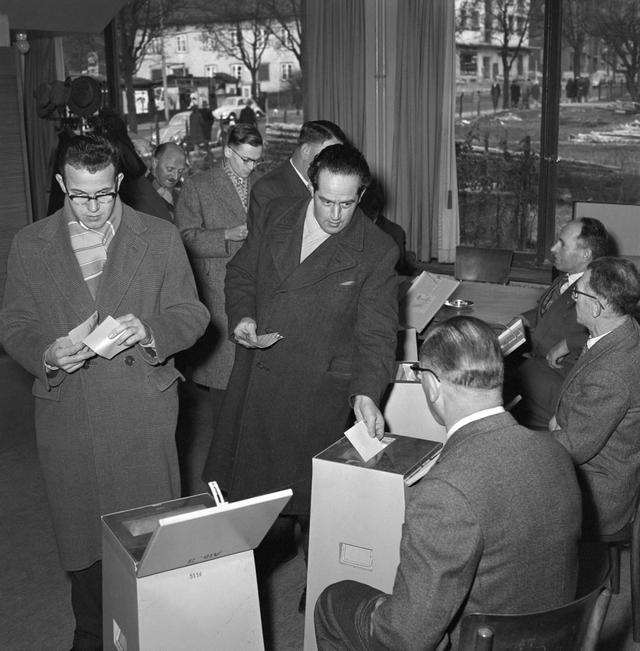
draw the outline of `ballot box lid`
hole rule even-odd
[[[388,437],[394,440],[369,461],[364,462],[356,450],[346,437],[343,437],[315,457],[315,459],[322,460],[398,474],[408,479],[422,468],[437,455],[442,447],[442,443],[435,441],[410,437],[393,435]]]
[[[292,491],[288,489],[235,502],[216,505],[211,495],[203,494],[103,516],[103,526],[111,532],[130,556],[135,565],[137,578],[210,560],[253,549],[259,544],[292,495]]]

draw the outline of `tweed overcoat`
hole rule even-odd
[[[34,376],[35,422],[38,449],[62,565],[65,570],[85,569],[101,557],[100,515],[178,497],[180,489],[175,431],[178,410],[177,381],[181,374],[174,368],[172,355],[194,343],[209,322],[206,308],[198,301],[193,276],[177,229],[171,223],[136,211],[123,204],[122,221],[112,241],[95,300],[84,282],[71,245],[63,210],[18,232],[10,251],[4,307],[0,313],[0,331],[3,346],[12,357]],[[143,320],[154,334],[157,356],[153,358],[139,346],[130,347],[110,360],[95,356],[73,373],[58,372],[51,378],[45,374],[42,354],[50,344],[98,310],[101,320],[109,314],[116,318],[131,313]]]
[[[583,502],[585,534],[613,534],[625,525],[633,513],[634,500],[640,485],[640,328],[635,319],[631,319],[603,337],[581,356],[564,381],[559,395],[556,417],[560,429],[553,433],[568,450],[576,465],[584,496]]]
[[[555,607],[574,599],[577,576],[577,544],[580,533],[580,492],[570,458],[549,433],[533,432],[519,426],[509,414],[501,413],[464,425],[446,442],[438,461],[421,482],[407,490],[407,503],[400,550],[400,562],[391,596],[373,614],[374,636],[367,648],[374,650],[430,651],[449,648],[449,640],[456,649],[461,617],[472,612],[523,613]]]
[[[224,307],[224,281],[227,263],[241,247],[242,243],[224,239],[224,230],[246,223],[247,215],[236,190],[221,164],[216,164],[213,168],[190,177],[184,184],[177,203],[175,219],[191,261],[201,299],[209,309],[211,322],[205,334],[190,354],[194,382],[213,388],[225,390],[233,364],[235,346],[228,340],[227,323]],[[257,175],[254,171],[249,178],[249,190]]]
[[[270,201],[264,213],[264,231],[255,223],[243,247],[228,265],[225,289],[230,333],[244,316],[255,318],[259,334],[277,330],[284,338],[268,349],[248,350],[239,345],[217,432],[213,439],[203,477],[218,480],[234,500],[292,486],[294,494],[287,509],[291,513],[308,513],[312,457],[342,436],[347,423],[352,395],[368,395],[377,403],[392,377],[397,336],[398,312],[397,302],[398,282],[394,267],[399,253],[394,242],[367,219],[358,208],[346,228],[326,240],[300,264],[303,225],[310,198],[288,199]]]

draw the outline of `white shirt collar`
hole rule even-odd
[[[612,331],[608,331],[608,332],[602,334],[594,337],[589,337],[587,340],[586,345],[588,349],[592,348],[595,343],[610,333]]]
[[[313,188],[309,180],[307,180],[294,164],[292,159],[289,159],[289,161],[296,173],[307,188],[312,196],[313,196]]]
[[[447,440],[457,431],[464,426],[472,422],[494,415],[505,412],[504,406],[498,406],[486,409],[475,412],[457,421],[446,433]]]
[[[585,272],[578,272],[571,274],[567,274],[567,278],[560,288],[561,295],[565,291],[577,281]]]

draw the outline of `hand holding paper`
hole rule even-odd
[[[395,439],[385,437],[381,440],[369,436],[365,422],[359,421],[344,433],[354,447],[365,463],[377,454],[386,448],[388,444]]]

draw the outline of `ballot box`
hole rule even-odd
[[[365,463],[345,436],[315,457],[312,462],[312,485],[304,644],[305,651],[316,650],[313,614],[316,601],[323,589],[334,582],[350,579],[358,581],[387,592],[391,591],[399,559],[399,550],[405,506],[405,486],[423,476],[442,446],[441,442],[394,435],[393,441],[381,452]]]
[[[256,651],[264,649],[253,552],[292,495],[291,489],[232,503],[215,500],[210,494],[202,494],[103,516],[103,634],[105,651],[200,651],[211,648]]]
[[[389,386],[381,404],[381,409],[386,423],[385,430],[394,435],[407,436],[445,442],[446,438],[446,429],[435,420],[430,411],[419,377],[410,367],[411,362],[399,362],[397,366],[395,379]]]

